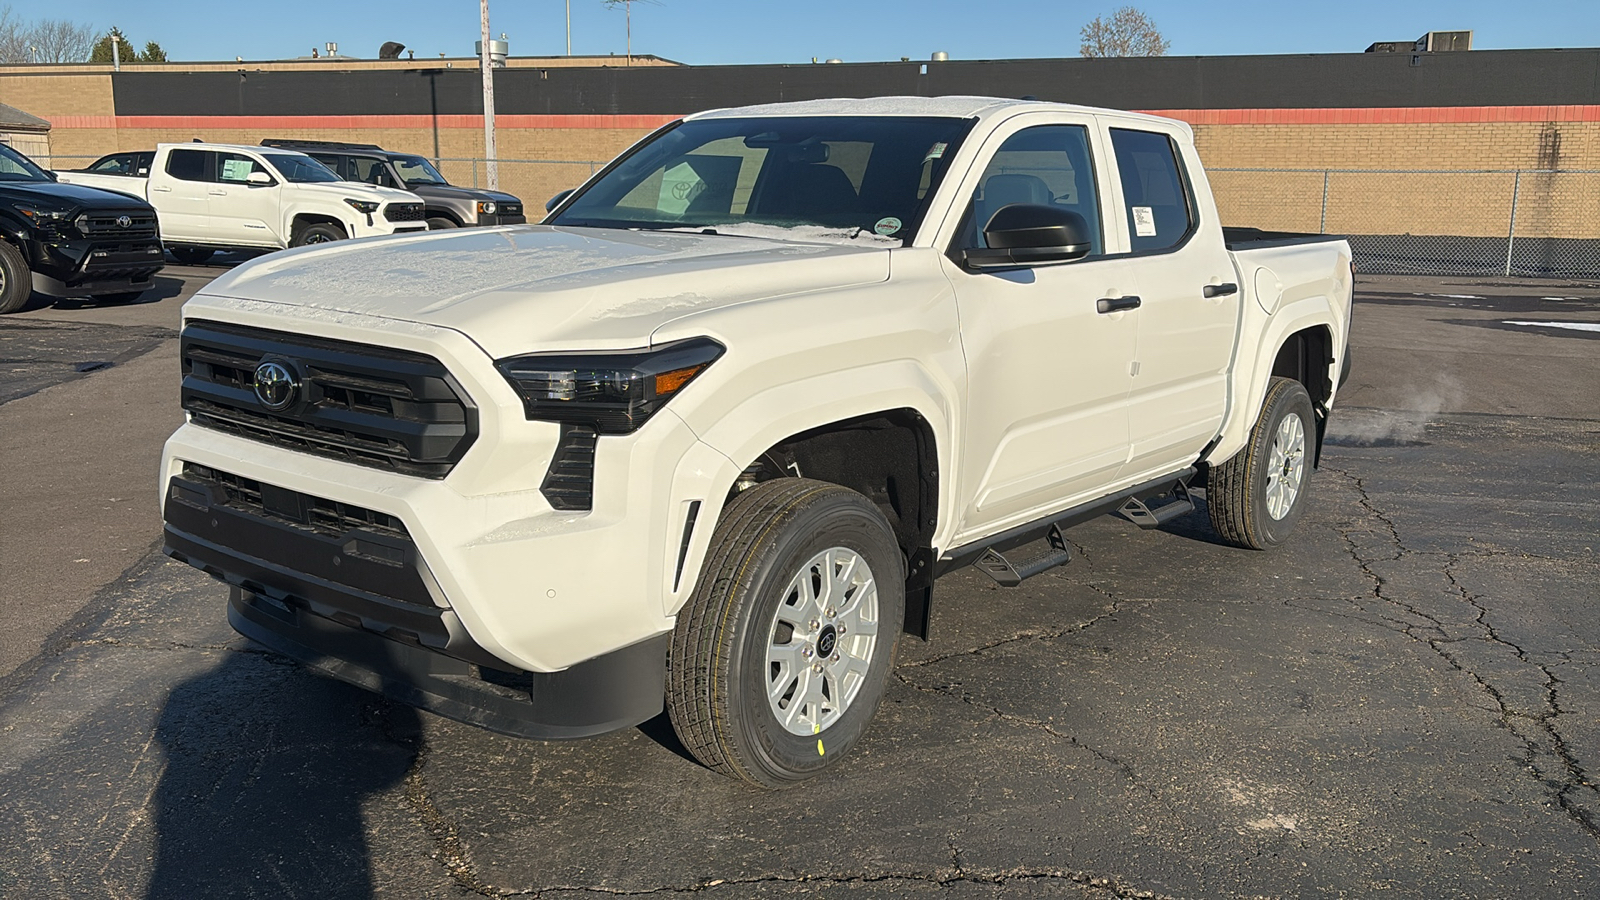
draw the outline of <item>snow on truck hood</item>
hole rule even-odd
[[[685,315],[756,299],[887,280],[890,260],[883,243],[861,247],[689,233],[539,226],[453,230],[408,237],[341,242],[273,254],[242,265],[212,282],[191,301],[190,316],[204,318],[208,296],[283,304],[284,327],[294,331],[294,319],[314,320],[330,312],[369,315],[446,327],[465,333],[494,358],[542,350],[613,349],[645,346],[655,329]]]

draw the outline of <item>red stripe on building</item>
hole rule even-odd
[[[1181,120],[1196,125],[1417,124],[1507,122],[1600,122],[1600,106],[1568,106],[1551,106],[1246,109],[1177,109],[1140,111]],[[483,128],[481,115],[348,115],[344,116],[57,116],[50,121],[57,128],[169,129],[376,129]],[[495,118],[499,127],[517,129],[654,129],[679,117],[670,115],[500,115]]]

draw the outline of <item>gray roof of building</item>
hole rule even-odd
[[[11,130],[48,131],[52,125],[49,121],[10,106],[0,103],[0,129]]]

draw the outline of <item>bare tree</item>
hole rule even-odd
[[[1164,56],[1169,48],[1169,42],[1162,36],[1153,20],[1143,12],[1131,6],[1125,6],[1116,10],[1109,18],[1098,16],[1082,28],[1080,53],[1085,57]]]
[[[27,26],[17,17],[9,4],[0,5],[0,63],[28,62],[28,42],[26,38]]]
[[[82,62],[88,59],[96,37],[94,30],[90,26],[63,20],[40,20],[29,33],[28,38],[30,52],[36,49],[36,61],[43,63],[65,63]]]

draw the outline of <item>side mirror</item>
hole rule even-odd
[[[1093,246],[1090,228],[1082,216],[1074,212],[1049,205],[1012,204],[1002,207],[994,213],[984,230],[987,249],[968,249],[963,252],[963,260],[968,267],[977,269],[1013,267],[1070,262],[1088,256]]]
[[[247,184],[254,186],[270,186],[277,183],[267,172],[256,170],[249,173],[247,177]]]
[[[575,189],[567,189],[557,193],[548,200],[545,206],[547,212],[552,211],[573,193]]]

